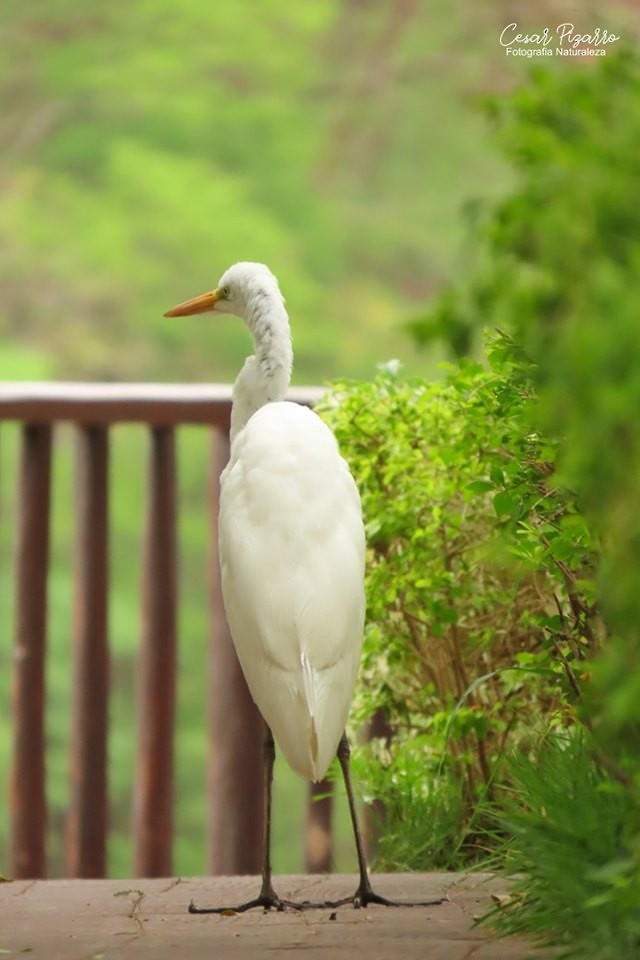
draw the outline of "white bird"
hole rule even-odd
[[[268,726],[265,747],[266,832],[262,886],[259,897],[232,909],[243,911],[252,907],[335,906],[352,900],[357,907],[372,902],[391,903],[373,892],[368,876],[349,773],[349,746],[344,732],[360,662],[365,610],[364,578],[365,540],[360,500],[356,485],[331,431],[313,411],[285,399],[293,366],[289,320],[277,280],[264,264],[244,262],[229,267],[214,290],[174,307],[165,316],[180,316],[209,312],[234,314],[245,321],[253,338],[254,352],[245,362],[233,388],[230,461],[221,477],[219,546],[224,604],[236,651],[252,696]],[[360,881],[354,897],[335,902],[294,904],[280,899],[272,887],[270,857],[271,787],[275,751],[273,737],[292,768],[305,779],[320,781],[336,753],[341,764],[347,791],[359,863]],[[192,908],[192,912],[220,912],[227,908]]]

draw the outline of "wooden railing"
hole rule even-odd
[[[262,722],[247,691],[228,632],[220,590],[216,531],[219,475],[227,459],[231,395],[229,386],[121,385],[42,383],[0,384],[0,419],[21,422],[21,455],[15,583],[16,606],[12,707],[13,745],[10,790],[10,873],[16,879],[46,876],[46,811],[44,710],[51,469],[54,427],[60,421],[73,423],[77,434],[75,590],[73,636],[73,689],[71,735],[71,792],[66,838],[67,873],[76,878],[105,876],[108,822],[107,757],[109,676],[108,600],[109,432],[116,423],[146,424],[151,438],[142,586],[142,631],[138,668],[138,746],[133,819],[135,876],[156,876],[172,874],[173,752],[177,624],[175,434],[179,426],[198,424],[212,433],[213,465],[210,488],[211,545],[210,608],[212,667],[209,688],[209,870],[215,874],[259,872],[262,829]],[[307,820],[314,829],[327,831],[327,805],[311,804]],[[326,851],[308,843],[307,869],[327,868]],[[319,388],[292,389],[290,398],[310,405],[323,393]],[[231,689],[233,710],[227,709]]]

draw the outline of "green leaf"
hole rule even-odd
[[[493,497],[493,505],[497,515],[500,517],[513,513],[516,508],[517,503],[512,494],[506,491],[501,491]]]
[[[494,489],[494,484],[485,480],[474,480],[466,485],[465,489],[471,492],[480,494],[485,493]]]

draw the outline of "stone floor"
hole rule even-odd
[[[484,926],[474,927],[474,920],[485,912],[494,897],[506,892],[499,881],[480,875],[432,874],[393,874],[374,877],[377,892],[395,899],[447,898],[440,906],[393,909],[375,905],[363,911],[348,907],[284,913],[256,911],[228,916],[189,915],[186,908],[192,899],[200,906],[236,903],[256,895],[258,880],[250,877],[135,880],[84,880],[15,881],[0,884],[0,959],[27,955],[34,960],[146,960],[182,960],[286,957],[300,953],[310,960],[384,959],[419,958],[423,960],[519,960],[542,955],[520,940],[495,940]],[[275,885],[280,896],[295,899],[334,899],[355,891],[356,879],[348,875],[277,877]]]

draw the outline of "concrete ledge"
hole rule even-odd
[[[404,957],[425,960],[525,960],[536,952],[522,940],[493,940],[488,930],[474,928],[474,918],[483,913],[491,903],[491,893],[505,893],[504,884],[481,874],[382,874],[373,878],[376,891],[395,900],[448,897],[441,906],[398,909],[373,906],[363,911],[344,906],[336,911],[325,909],[304,912],[266,913],[258,911],[236,916],[188,915],[187,908],[192,898],[199,906],[235,904],[256,895],[260,881],[250,877],[136,880],[73,880],[17,881],[0,884],[0,954],[9,958],[29,957],[33,960],[145,960],[203,960],[291,956],[299,951],[311,960],[352,960],[399,960]],[[329,876],[277,876],[273,884],[280,896],[293,899],[331,900],[353,893],[357,884],[354,876],[333,875]]]

